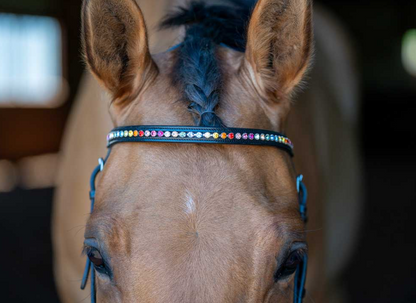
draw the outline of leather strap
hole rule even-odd
[[[118,127],[112,130],[107,137],[107,146],[110,147],[116,143],[127,142],[152,142],[175,143],[213,144],[251,145],[268,146],[276,147],[287,152],[293,157],[293,145],[290,139],[284,135],[280,133],[272,131],[259,129],[239,128],[220,128],[208,127],[186,126],[168,126],[146,125],[135,125],[129,126]]]

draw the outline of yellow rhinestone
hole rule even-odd
[[[129,137],[132,137],[133,135],[133,131],[131,129],[129,132]]]
[[[213,135],[213,138],[218,139],[219,138],[219,134],[215,132]]]

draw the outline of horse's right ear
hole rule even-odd
[[[142,13],[135,0],[84,0],[82,12],[82,38],[84,55],[91,71],[110,92],[114,99],[121,99],[125,100],[136,93],[143,85],[145,80],[149,78],[149,73],[154,73],[158,70],[152,59],[149,51],[146,27]]]
[[[309,65],[312,52],[312,0],[259,0],[252,14],[248,29],[246,58],[245,62],[250,68],[250,73],[258,89],[259,93],[267,99],[271,98],[279,100],[290,95],[294,88],[301,80]]]

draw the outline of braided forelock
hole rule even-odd
[[[208,6],[202,2],[192,1],[188,8],[180,8],[176,13],[168,15],[161,24],[162,28],[186,25],[186,34],[183,43],[176,50],[178,57],[174,71],[174,84],[183,86],[184,97],[189,103],[188,109],[194,116],[196,124],[200,126],[224,126],[221,120],[214,112],[219,105],[222,88],[222,76],[216,54],[217,46],[223,43],[239,51],[244,51],[246,36],[246,27],[254,0],[229,0],[235,7],[224,5],[214,5]]]
[[[220,119],[214,112],[219,102],[219,98],[221,91],[221,73],[216,58],[214,42],[208,37],[200,36],[204,28],[200,25],[195,25],[188,30],[183,44],[179,51],[179,56],[177,64],[178,75],[184,88],[184,96],[190,103],[188,107],[190,111],[195,116],[196,122],[199,126],[221,126],[223,125]]]

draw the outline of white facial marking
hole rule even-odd
[[[189,192],[186,192],[186,196],[185,194],[186,200],[185,209],[185,213],[189,215],[195,212],[196,206],[194,201],[192,197]]]

